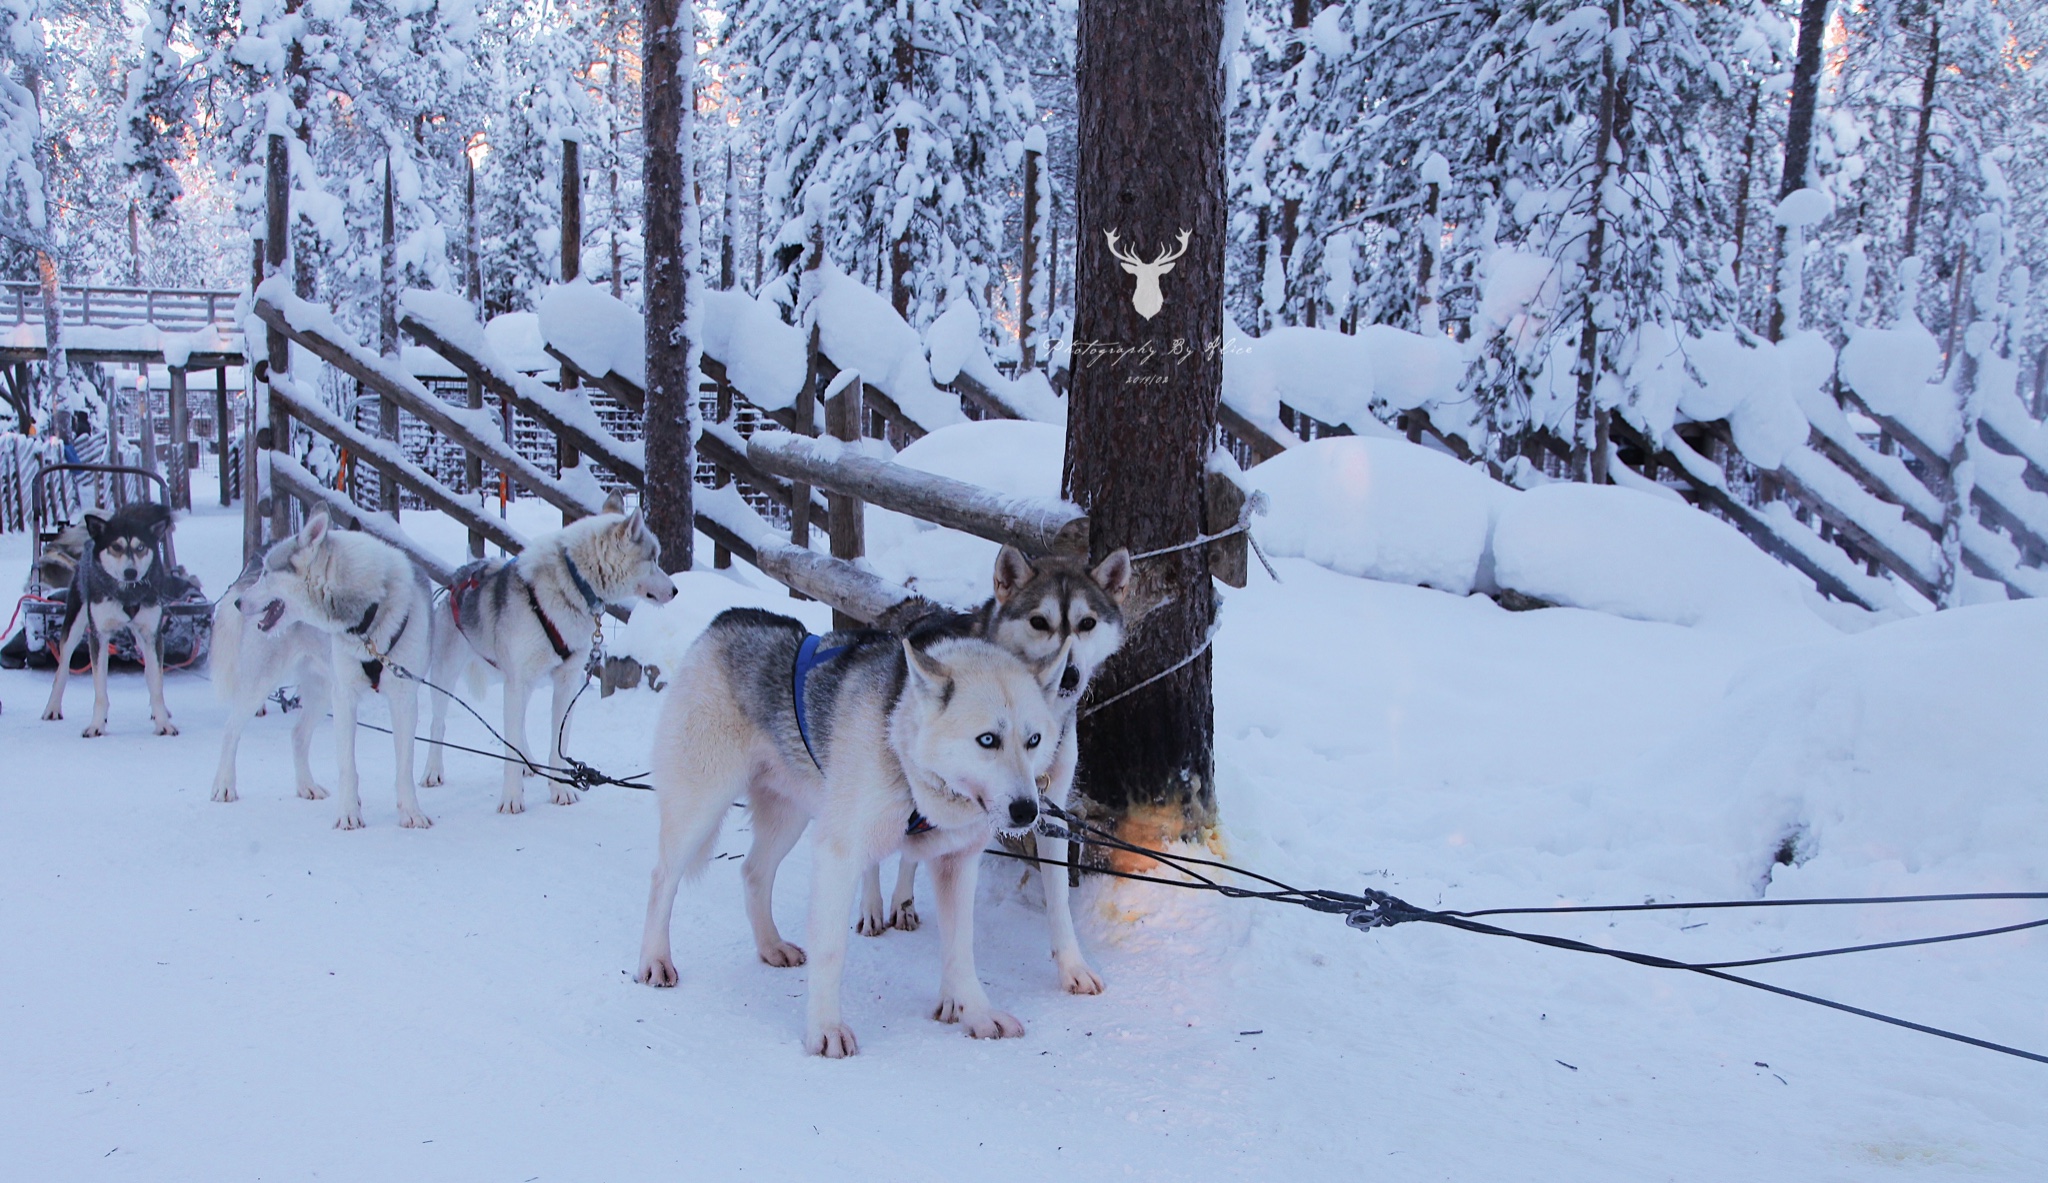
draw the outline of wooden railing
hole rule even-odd
[[[233,311],[240,293],[232,291],[83,286],[60,288],[59,301],[63,324],[114,327],[150,325],[166,331],[189,332],[212,326],[233,331]],[[0,323],[39,324],[43,321],[42,293],[38,283],[11,280],[5,284],[5,299],[0,301],[0,317],[13,317]]]

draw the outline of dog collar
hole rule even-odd
[[[905,835],[910,838],[934,831],[937,827],[928,819],[913,805],[905,830]]]
[[[370,628],[372,627],[380,607],[380,602],[372,602],[366,609],[360,621],[346,631],[351,635],[367,638]]]
[[[563,554],[564,562],[573,584],[585,601],[587,610],[595,617],[602,609],[603,601],[582,575],[572,559],[565,550]]]
[[[793,667],[792,683],[794,711],[801,739],[814,764],[822,773],[822,766],[817,757],[809,736],[805,690],[808,678],[815,668],[839,656],[849,646],[837,646],[820,650],[820,637],[807,633],[799,647]]]

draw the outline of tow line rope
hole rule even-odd
[[[1041,833],[1079,843],[1141,855],[1189,876],[1184,880],[1094,866],[1082,868],[1114,877],[1184,889],[1209,891],[1231,898],[1264,899],[1344,916],[1349,926],[1364,931],[1410,922],[1432,923],[1479,934],[1506,937],[1565,950],[1596,954],[1650,967],[1691,972],[2046,1065],[2048,1056],[1728,973],[1729,969],[1963,940],[2047,927],[2048,919],[1956,933],[1723,962],[1693,963],[1637,952],[1607,948],[1572,939],[1499,927],[1476,919],[1483,916],[1638,912],[1707,909],[1839,906],[2002,900],[2048,900],[2048,892],[1995,892],[1924,895],[1507,908],[1462,911],[1421,908],[1388,893],[1370,889],[1358,894],[1293,887],[1273,878],[1210,859],[1163,852],[1129,843],[1048,802],[1041,802],[1043,812],[1062,825],[1042,821]],[[1266,884],[1265,888],[1242,887],[1212,879],[1197,867],[1216,869]],[[1081,864],[992,849],[986,853],[1047,866],[1075,867]]]
[[[1357,893],[1297,888],[1271,877],[1211,859],[1156,850],[1128,842],[1042,799],[1040,833],[1071,842],[1139,855],[1180,872],[1188,879],[1173,879],[990,848],[985,853],[1047,867],[1078,868],[1123,879],[1215,893],[1229,898],[1266,900],[1344,916],[1347,926],[1363,931],[1419,922],[1617,959],[1644,966],[1690,972],[2018,1058],[2048,1065],[2048,1056],[1725,972],[1732,969],[1988,937],[2048,926],[2048,918],[1962,932],[1729,961],[1698,963],[1485,924],[1479,917],[1515,915],[1561,915],[1719,909],[1879,905],[1965,901],[2048,900],[2048,892],[1996,892],[1738,901],[1703,901],[1617,905],[1572,905],[1464,910],[1422,908],[1376,888]],[[503,737],[477,710],[458,696],[382,656],[366,640],[366,648],[394,674],[449,697],[483,725],[513,756],[444,741],[423,740],[474,754],[518,762],[541,778],[583,789],[609,785],[652,791],[642,775],[615,779],[581,760],[564,756],[568,768],[537,764]],[[565,711],[557,742],[558,751],[571,712],[589,684],[602,649],[595,645],[584,683]],[[1267,885],[1252,889],[1217,881],[1196,868],[1210,868]],[[358,720],[359,725],[388,735],[391,730]],[[273,698],[289,711],[288,702],[281,689]]]

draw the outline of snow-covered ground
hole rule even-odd
[[[332,831],[332,804],[292,797],[286,719],[259,720],[244,744],[241,803],[208,801],[222,715],[201,672],[168,679],[180,738],[150,737],[140,678],[117,675],[110,737],[80,740],[90,680],[75,681],[65,723],[38,722],[48,675],[0,671],[7,816],[0,852],[0,1175],[26,1180],[818,1178],[822,1179],[1725,1180],[2034,1179],[2048,1160],[2048,1069],[1711,980],[1419,925],[1361,935],[1333,916],[1094,882],[1077,895],[1084,941],[1110,990],[1087,999],[1057,989],[1034,891],[1011,864],[990,865],[979,920],[981,968],[994,996],[1029,1025],[1024,1039],[979,1044],[927,1019],[938,975],[934,928],[855,942],[846,983],[861,1056],[827,1063],[799,1049],[804,973],[758,963],[740,910],[738,859],[722,857],[678,902],[679,988],[660,992],[631,983],[655,826],[648,794],[602,788],[574,807],[496,815],[496,764],[456,753],[448,786],[421,793],[432,830],[397,827],[384,737],[362,734],[367,831]],[[1569,608],[1510,614],[1488,599],[1347,576],[1300,558],[1279,558],[1281,579],[1228,593],[1215,656],[1219,796],[1229,857],[1295,882],[1465,907],[1878,892],[2048,889],[2047,604],[1975,607],[1848,632],[1786,630],[1781,615],[1724,614],[1691,626]],[[2048,1051],[2048,940],[2023,935],[1767,968],[1763,979],[2008,1043]],[[1674,956],[1723,959],[2017,921],[2043,910],[1991,904],[1582,919],[1550,930]],[[572,746],[612,771],[643,770],[656,698],[644,688],[581,705]],[[619,638],[653,655],[732,602],[799,608],[766,584],[700,569],[664,613]],[[183,556],[217,592],[237,568],[238,515],[203,509],[178,532]],[[800,847],[778,900],[785,932],[802,933],[808,862]],[[453,558],[460,533],[427,514],[407,523]],[[0,573],[26,571],[27,541],[0,535]],[[745,813],[736,809],[720,850],[745,850]],[[518,506],[521,530],[546,529],[550,512]],[[453,739],[485,739],[457,712]],[[332,777],[324,729],[314,764]],[[1789,837],[1799,865],[1772,862]]]

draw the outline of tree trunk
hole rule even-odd
[[[379,336],[380,356],[395,358],[399,353],[396,306],[397,302],[397,280],[395,234],[395,210],[391,162],[387,153],[383,179]],[[391,397],[380,395],[378,399],[378,436],[397,447],[400,441],[399,409]],[[376,471],[379,509],[397,518],[399,512],[399,490],[394,474],[379,466]]]
[[[465,152],[465,244],[464,279],[468,297],[478,318],[482,320],[482,286],[480,256],[479,227],[476,205],[475,171],[473,161]],[[466,492],[482,501],[483,469],[481,457],[465,449],[464,474]],[[483,388],[480,380],[472,375],[466,383],[466,405],[474,411],[483,407]],[[472,530],[468,532],[469,554],[472,559],[484,558],[486,538],[480,531]]]
[[[890,247],[890,289],[892,305],[898,316],[908,320],[910,315],[911,292],[909,276],[911,270],[912,230],[907,222],[904,229]],[[916,9],[912,7],[898,28],[893,54],[895,73],[895,103],[907,103],[914,80],[914,30],[911,24]],[[907,161],[910,134],[907,125],[894,129],[899,161]]]
[[[1603,286],[1608,222],[1604,198],[1611,174],[1619,163],[1616,130],[1622,83],[1614,49],[1616,37],[1610,35],[1602,59],[1603,83],[1597,125],[1597,156],[1591,190],[1592,224],[1587,235],[1582,325],[1577,362],[1577,394],[1571,451],[1572,479],[1583,482],[1603,482],[1605,477],[1604,443],[1605,427],[1595,412],[1594,398],[1599,372],[1599,304]],[[1621,0],[1608,0],[1611,35],[1621,28]]]
[[[1932,19],[1927,66],[1923,75],[1917,125],[1913,149],[1908,203],[1903,251],[1905,256],[1912,257],[1917,253],[1917,233],[1923,203],[1925,168],[1931,137],[1931,117],[1940,59],[1940,20],[1937,12]]]
[[[736,221],[734,153],[729,143],[726,148],[724,186],[721,203],[720,246],[720,290],[730,291],[736,283],[735,258],[735,237]]]
[[[648,523],[662,546],[662,565],[670,572],[690,569],[693,556],[694,392],[687,312],[693,286],[696,227],[692,187],[691,119],[694,106],[694,7],[674,0],[645,0],[643,10],[645,282],[646,344],[645,440],[647,472],[643,501]]]
[[[1778,197],[1781,202],[1792,193],[1807,186],[1821,61],[1821,46],[1830,0],[1802,0],[1799,21],[1799,32],[1787,126],[1785,164]],[[1782,338],[1787,318],[1784,299],[1773,303],[1768,328],[1769,339],[1776,342]],[[1777,257],[1782,265],[1786,259],[1787,232],[1781,225],[1776,233]]]
[[[1221,379],[1225,234],[1221,48],[1222,14],[1220,0],[1082,0],[1078,28],[1078,146],[1075,356],[1064,474],[1065,493],[1089,511],[1094,558],[1123,545],[1141,551],[1189,542],[1203,530],[1204,466],[1213,446]],[[1104,707],[1081,722],[1080,739],[1088,809],[1121,819],[1126,833],[1158,841],[1195,837],[1215,822],[1211,659],[1205,648],[1216,608],[1204,548],[1194,547],[1144,562],[1137,573],[1132,600],[1155,603],[1096,681],[1091,698]],[[1170,273],[1156,278],[1163,301],[1149,319],[1137,311],[1132,281],[1111,250],[1152,261],[1178,245],[1186,250]],[[1150,353],[1103,356],[1090,346],[1150,347]],[[1163,673],[1159,680],[1112,704],[1109,699]]]
[[[1043,178],[1040,152],[1027,148],[1023,155],[1023,184],[1022,269],[1019,288],[1019,373],[1028,372],[1035,368],[1037,339],[1034,321],[1044,313],[1044,296],[1037,283],[1042,218]]]
[[[1748,223],[1753,179],[1756,138],[1762,83],[1758,82],[1752,90],[1743,144],[1743,164],[1735,201],[1734,248],[1731,270],[1736,283],[1737,318],[1740,319],[1742,305],[1740,284]]]

